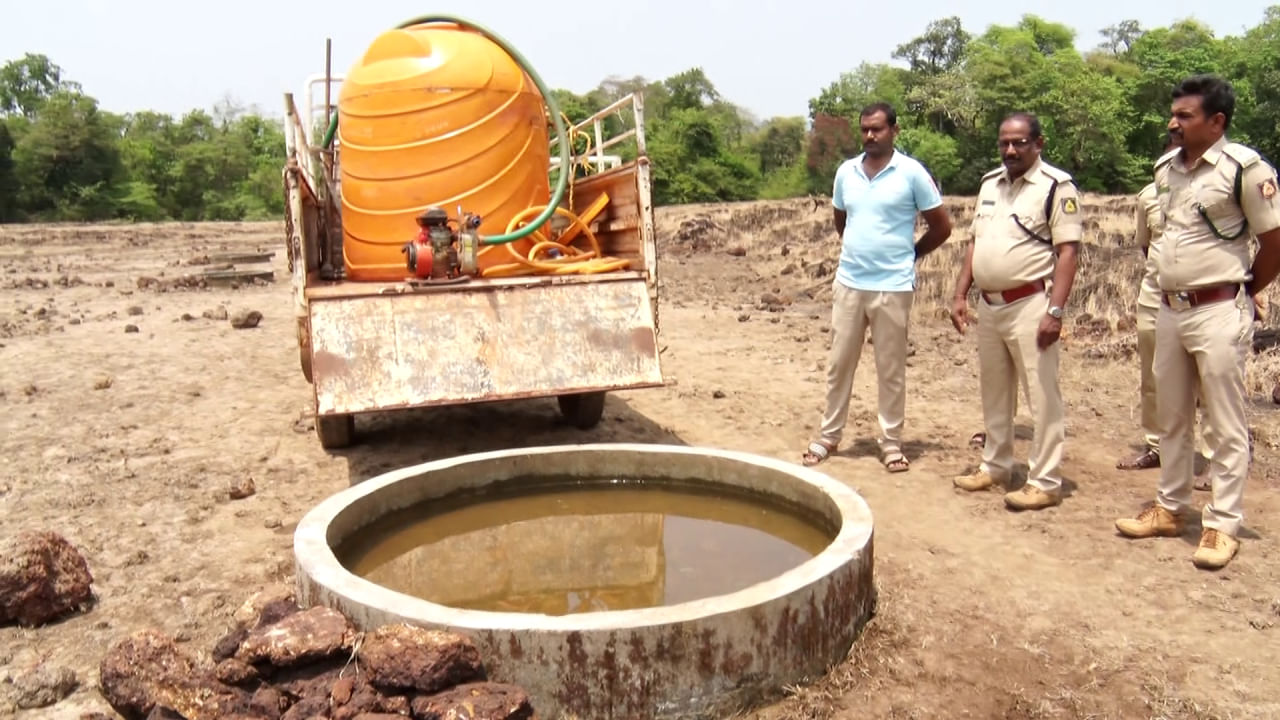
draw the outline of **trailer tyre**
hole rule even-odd
[[[602,418],[606,392],[589,392],[588,393],[570,394],[558,396],[558,403],[562,415],[570,424],[579,429],[586,430],[595,427]]]
[[[354,417],[348,413],[340,415],[317,416],[315,420],[315,427],[321,446],[326,449],[335,449],[347,447],[352,444],[355,435],[354,424]]]

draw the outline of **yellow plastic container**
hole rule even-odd
[[[414,218],[429,205],[441,206],[454,218],[459,207],[482,217],[481,235],[504,234],[511,218],[527,207],[549,203],[549,141],[543,100],[534,82],[502,48],[480,34],[449,24],[432,24],[388,31],[377,37],[344,78],[338,101],[344,256],[348,279],[374,281],[403,279],[407,273],[401,247],[419,232]],[[479,260],[481,270],[510,259],[506,251],[485,253]],[[529,237],[515,241],[512,247],[523,255],[533,246]]]

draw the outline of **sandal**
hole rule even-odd
[[[1127,470],[1156,468],[1160,466],[1160,457],[1158,452],[1148,447],[1143,452],[1132,458],[1122,460],[1116,463],[1117,469]]]
[[[802,460],[803,465],[808,466],[816,465],[828,459],[835,450],[837,446],[823,441],[816,441],[810,443],[805,454],[803,455]]]
[[[909,470],[910,464],[906,457],[900,451],[897,451],[886,454],[883,460],[885,466],[889,472],[894,473],[904,472]]]
[[[969,441],[969,446],[974,449],[983,449],[986,441],[986,432],[977,432],[972,435]]]

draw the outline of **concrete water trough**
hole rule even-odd
[[[490,680],[520,685],[529,692],[539,718],[718,718],[776,695],[783,687],[816,679],[845,656],[875,609],[876,593],[873,576],[873,520],[866,502],[853,490],[823,473],[788,462],[741,452],[656,444],[591,444],[513,449],[455,457],[396,470],[370,479],[326,499],[303,517],[295,532],[298,596],[303,606],[324,605],[341,611],[361,630],[398,622],[464,633],[477,643]],[[732,592],[669,605],[557,615],[471,610],[439,604],[389,589],[347,570],[335,549],[390,514],[462,492],[485,492],[539,476],[632,477],[706,484],[805,509],[831,530],[832,542],[814,556],[768,579]]]

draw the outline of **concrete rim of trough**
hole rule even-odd
[[[470,630],[525,630],[561,632],[600,630],[620,630],[665,625],[745,610],[770,600],[798,592],[847,565],[852,557],[868,550],[873,531],[871,510],[863,498],[849,486],[819,471],[798,464],[744,452],[703,447],[639,443],[595,443],[516,448],[462,455],[418,464],[380,474],[328,497],[303,516],[293,536],[300,600],[317,594],[312,589],[318,587],[349,605],[361,606],[426,624]],[[557,615],[470,610],[443,605],[386,588],[350,572],[338,560],[331,545],[331,524],[358,500],[378,493],[392,484],[459,465],[481,465],[511,457],[581,453],[651,454],[656,456],[687,455],[717,458],[752,466],[814,486],[836,507],[841,527],[832,542],[818,555],[770,579],[733,592],[666,606]]]

